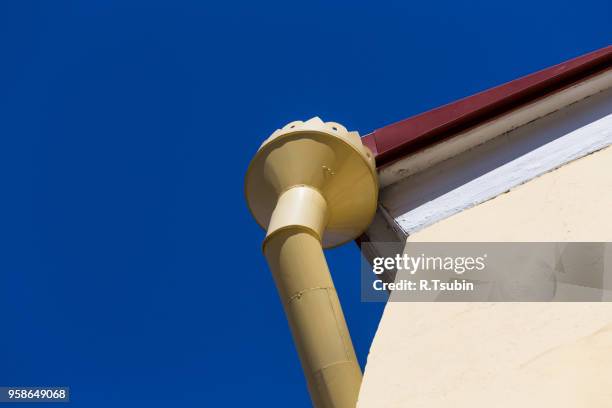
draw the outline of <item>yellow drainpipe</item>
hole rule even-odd
[[[349,132],[341,125],[331,122],[324,123],[317,117],[304,122],[292,122],[272,134],[261,146],[250,164],[245,181],[245,189],[248,205],[255,219],[267,232],[263,245],[263,250],[277,286],[302,365],[313,404],[316,408],[355,408],[362,376],[334,285],[322,249],[340,245],[358,237],[369,225],[376,209],[378,185],[373,156],[367,147],[363,146],[357,132]]]

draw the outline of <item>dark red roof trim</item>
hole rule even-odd
[[[365,136],[362,140],[375,154],[378,168],[388,164],[406,155],[448,138],[456,134],[562,89],[591,76],[606,70],[612,66],[612,45],[490,89],[379,129]]]

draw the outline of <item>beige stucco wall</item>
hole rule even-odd
[[[358,405],[362,408],[387,407],[431,408],[442,407],[569,407],[612,407],[612,303],[406,303],[394,302],[387,305],[369,354]],[[607,148],[568,164],[518,187],[505,194],[439,222],[411,236],[407,241],[593,241],[612,242],[612,148]]]

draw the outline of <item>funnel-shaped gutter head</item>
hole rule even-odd
[[[318,231],[323,247],[333,247],[357,238],[370,224],[376,209],[378,190],[378,184],[373,155],[367,147],[363,145],[357,132],[349,132],[342,125],[332,122],[324,122],[316,117],[304,122],[298,121],[290,123],[272,134],[262,145],[250,164],[245,181],[245,188],[248,205],[256,221],[265,229],[269,228],[272,215],[280,196],[289,189],[298,186],[309,187],[319,192],[326,202],[326,212],[324,230]]]

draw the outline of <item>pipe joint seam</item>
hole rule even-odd
[[[356,362],[352,360],[347,359],[345,360],[339,360],[321,367],[312,373],[315,375],[323,372],[335,366],[346,364],[353,365],[359,367],[359,366]]]
[[[295,300],[297,300],[301,299],[303,295],[309,292],[315,291],[318,290],[331,291],[335,292],[335,287],[331,287],[327,286],[329,287],[313,287],[304,289],[297,292],[290,296],[287,300],[287,304],[289,304]]]
[[[272,240],[283,232],[294,230],[294,233],[300,233],[298,232],[307,233],[317,239],[321,244],[322,238],[317,231],[310,228],[306,226],[300,225],[288,225],[268,233],[264,240],[262,244],[262,249],[265,254],[266,245]]]

